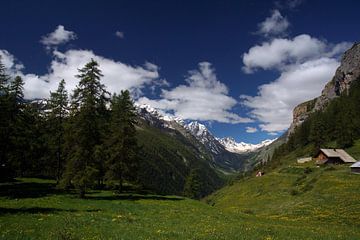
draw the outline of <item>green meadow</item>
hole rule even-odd
[[[1,184],[0,221],[0,239],[7,239],[268,239],[360,239],[360,175],[350,174],[348,166],[331,166],[316,168],[313,163],[298,165],[294,163],[277,169],[261,177],[251,177],[237,181],[201,201],[193,200],[176,196],[165,196],[146,194],[126,193],[117,195],[109,191],[94,191],[88,194],[86,199],[80,199],[74,194],[57,190],[54,182],[48,180],[32,179],[20,179],[16,182]]]

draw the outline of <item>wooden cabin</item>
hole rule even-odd
[[[316,163],[320,165],[323,164],[339,164],[350,163],[354,163],[357,161],[352,157],[347,153],[347,152],[342,149],[320,149],[318,153],[315,158],[316,159]]]
[[[356,174],[360,174],[360,161],[357,162],[350,166],[351,172]]]

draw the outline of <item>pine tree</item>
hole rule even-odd
[[[187,176],[184,188],[184,195],[191,198],[196,199],[202,198],[201,197],[201,189],[203,188],[200,177],[199,177],[201,170],[197,168],[194,169],[193,168],[188,176]]]
[[[23,90],[24,83],[21,77],[17,76],[9,85],[9,93],[8,97],[9,101],[9,140],[10,148],[8,151],[8,157],[11,164],[13,168],[17,170],[18,175],[22,176],[24,172],[29,166],[29,161],[27,161],[26,153],[28,154],[27,150],[29,145],[30,136],[26,138],[27,134],[31,127],[30,125],[31,123],[26,120],[26,115]]]
[[[4,64],[2,62],[2,58],[0,55],[0,96],[1,96],[5,95],[8,89],[8,86],[7,86],[10,80],[10,76],[6,73],[6,69]]]
[[[67,130],[70,137],[67,138],[68,156],[68,161],[66,164],[66,168],[63,179],[64,184],[72,183],[79,191],[80,197],[84,197],[86,191],[89,186],[93,185],[96,178],[99,178],[99,166],[97,161],[96,152],[97,147],[101,144],[102,137],[101,120],[106,104],[108,100],[107,96],[108,94],[104,86],[100,81],[102,75],[97,62],[92,59],[85,67],[79,70],[78,78],[80,79],[78,87],[74,91],[72,99],[72,112],[69,126]]]
[[[65,88],[65,82],[63,79],[59,84],[59,85],[56,91],[50,93],[49,108],[50,111],[48,115],[49,135],[49,142],[51,155],[51,159],[55,158],[56,160],[51,167],[56,170],[55,176],[58,183],[63,172],[64,160],[64,156],[63,152],[64,144],[64,125],[65,119],[68,113],[68,97],[67,92]]]
[[[5,67],[2,61],[0,55],[0,181],[6,180],[9,177],[11,177],[8,157],[9,145],[9,134],[10,136],[9,130],[10,130],[9,126],[10,122],[9,109],[10,105],[8,91],[8,83],[11,78],[7,75]]]
[[[326,123],[324,118],[323,117],[322,113],[318,112],[317,113],[313,118],[312,121],[310,128],[310,134],[309,138],[311,142],[313,142],[315,146],[317,149],[321,148],[324,143],[326,143],[326,136],[327,138],[326,129]]]
[[[112,110],[111,114],[110,135],[108,139],[108,155],[107,166],[106,179],[112,181],[118,181],[118,186],[117,190],[122,191],[122,184],[124,179],[132,181],[137,180],[138,154],[139,149],[137,143],[135,126],[137,117],[133,103],[130,97],[130,93],[126,90],[121,92],[121,96],[114,95],[112,99]]]

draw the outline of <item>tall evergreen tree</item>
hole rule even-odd
[[[29,140],[30,136],[26,137],[27,133],[31,128],[30,124],[25,118],[26,115],[25,108],[23,89],[24,83],[21,77],[17,76],[9,85],[9,93],[8,97],[9,101],[9,139],[10,148],[8,151],[8,156],[12,166],[17,170],[17,174],[21,176],[23,175],[25,169],[27,169],[28,163],[25,153],[30,153],[27,152]]]
[[[80,79],[78,87],[74,91],[72,99],[72,110],[70,123],[68,131],[71,137],[67,138],[67,144],[69,152],[64,175],[63,182],[67,184],[72,183],[79,191],[80,197],[84,197],[87,188],[93,184],[95,179],[99,177],[99,168],[96,156],[96,152],[97,146],[101,144],[102,137],[101,130],[102,114],[105,108],[108,93],[105,89],[105,87],[100,81],[102,75],[97,62],[92,59],[84,68],[80,69],[77,77]]]
[[[8,159],[9,141],[9,123],[10,125],[9,116],[9,106],[8,83],[11,78],[7,75],[5,67],[0,56],[0,181],[5,180],[11,175],[10,172]]]
[[[314,143],[315,147],[316,148],[318,149],[324,146],[323,145],[327,140],[326,137],[327,137],[326,130],[326,123],[322,113],[320,112],[319,112],[313,117],[312,121],[313,121],[310,128],[310,135],[309,137],[310,141]]]
[[[4,95],[6,93],[8,84],[10,80],[10,76],[6,73],[6,69],[4,64],[2,62],[2,58],[0,55],[0,96]]]
[[[137,143],[135,126],[137,117],[135,108],[131,99],[129,91],[121,91],[120,96],[114,95],[112,99],[111,111],[110,135],[108,139],[108,154],[106,178],[109,180],[118,182],[118,190],[122,192],[122,184],[124,179],[132,181],[137,180],[138,154],[139,149]]]
[[[63,172],[64,162],[64,156],[63,152],[64,144],[64,125],[65,119],[68,113],[68,94],[65,88],[65,82],[63,79],[59,84],[59,85],[56,91],[50,93],[49,107],[50,111],[48,116],[49,134],[49,146],[51,154],[51,159],[56,159],[56,161],[50,161],[54,163],[50,166],[55,170],[55,176],[58,183]]]

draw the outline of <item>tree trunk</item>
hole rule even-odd
[[[81,188],[80,186],[79,193],[79,197],[81,198],[85,198],[85,188],[83,185]]]

